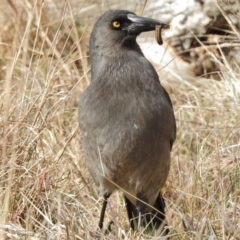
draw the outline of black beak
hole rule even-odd
[[[126,29],[129,35],[134,34],[139,34],[142,32],[153,31],[157,25],[159,25],[163,28],[168,28],[171,26],[167,24],[158,20],[153,19],[149,18],[141,17],[134,14],[129,13],[127,16],[127,17],[131,22],[131,23]]]

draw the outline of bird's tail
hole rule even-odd
[[[163,228],[166,226],[165,219],[165,203],[164,199],[161,194],[160,192],[151,211],[146,205],[146,209],[145,211],[140,213],[136,205],[134,205],[125,195],[125,199],[127,212],[131,227],[134,230],[138,229],[139,227],[143,228],[147,230],[147,232],[152,232],[161,228],[165,234],[164,235],[168,234],[168,229]],[[140,222],[140,227],[139,225]]]

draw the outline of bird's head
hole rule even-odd
[[[100,51],[105,51],[107,55],[112,52],[120,50],[121,47],[125,45],[136,43],[136,38],[140,33],[150,31],[154,31],[156,26],[160,24],[163,29],[169,27],[169,25],[157,20],[149,18],[142,17],[135,14],[131,12],[123,10],[112,10],[105,13],[99,18],[94,27],[91,36],[91,42],[90,51],[94,49],[98,49]]]

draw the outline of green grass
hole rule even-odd
[[[65,5],[46,1],[42,4],[24,0],[17,3],[9,0],[1,4],[0,35],[0,237],[8,239],[93,239],[98,222],[102,201],[84,163],[83,153],[79,143],[80,135],[77,118],[77,108],[79,96],[89,82],[88,45],[89,34],[93,23],[88,17],[91,6],[79,6],[77,18],[69,0]],[[163,81],[170,93],[174,106],[178,130],[177,139],[173,147],[171,171],[163,193],[167,203],[167,218],[173,239],[240,239],[240,95],[239,68],[231,69],[232,63],[226,62],[222,63],[215,60],[220,69],[221,81],[199,78],[181,79],[168,75]],[[123,201],[120,193],[116,193],[110,200],[105,223],[113,219],[115,223],[113,232],[102,238],[107,239],[147,239],[142,232],[130,232]]]

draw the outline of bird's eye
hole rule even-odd
[[[114,21],[113,20],[112,25],[115,29],[119,29],[121,27],[121,23],[118,21]]]

